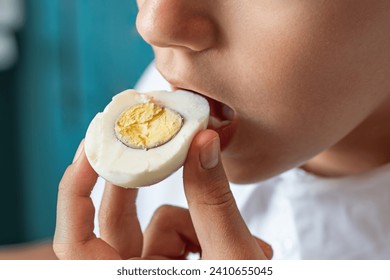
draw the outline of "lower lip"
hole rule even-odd
[[[234,119],[230,124],[223,127],[216,129],[212,129],[218,133],[220,139],[221,151],[223,151],[227,148],[231,141],[236,131],[237,127],[237,119]]]

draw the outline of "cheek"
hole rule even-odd
[[[390,46],[389,37],[384,35],[389,29],[389,23],[385,16],[369,9],[355,10],[346,10],[341,7],[336,7],[337,12],[325,9],[321,15],[313,13],[304,14],[300,9],[286,11],[279,20],[275,19],[273,26],[263,26],[257,37],[240,35],[242,46],[235,46],[236,51],[231,56],[236,65],[242,65],[236,73],[235,92],[241,92],[239,109],[242,120],[242,125],[237,136],[235,144],[241,147],[241,153],[227,155],[226,164],[232,172],[242,163],[240,159],[264,165],[263,174],[277,173],[305,161],[340,140],[376,109],[386,96],[389,85],[389,63],[390,59],[388,50]],[[246,52],[237,51],[245,47]]]
[[[335,16],[328,10],[323,11],[322,17],[318,17],[314,14],[305,15],[290,11],[270,30],[264,29],[260,37],[253,41],[262,42],[256,45],[249,45],[251,55],[236,53],[238,60],[245,61],[246,68],[240,78],[247,87],[246,92],[251,94],[251,101],[247,110],[252,116],[258,114],[261,120],[274,128],[299,135],[306,137],[313,137],[313,141],[324,142],[319,146],[328,145],[338,140],[362,121],[381,103],[387,94],[389,67],[384,61],[390,61],[389,48],[389,37],[378,33],[384,33],[381,18],[376,17],[374,21],[366,13],[370,14],[370,11],[350,11],[351,15],[341,9]],[[389,30],[388,23],[385,30]]]

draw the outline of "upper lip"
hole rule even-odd
[[[225,103],[219,100],[214,98],[209,95],[207,95],[202,92],[185,87],[179,85],[182,85],[179,83],[173,83],[169,80],[167,80],[171,86],[172,90],[176,91],[177,90],[184,90],[193,92],[204,97],[209,103],[210,107],[212,111],[213,104],[215,104],[215,102],[221,103],[221,104],[229,106],[231,109],[232,107]]]
[[[179,89],[190,91],[200,95],[204,97],[208,100],[211,100],[216,101],[220,103],[225,104],[231,107],[230,104],[228,104],[221,100],[217,98],[212,94],[208,91],[194,85],[194,84],[190,83],[186,83],[186,82],[179,79],[172,78],[171,76],[165,74],[161,71],[159,71],[164,78],[165,79],[166,79],[171,86],[172,90],[181,90]]]
[[[179,89],[190,91],[200,95],[204,97],[208,101],[210,108],[210,114],[215,117],[221,120],[225,120],[226,119],[222,112],[223,105],[227,106],[233,110],[234,114],[236,113],[235,109],[230,104],[223,101],[216,97],[214,93],[201,85],[197,85],[193,82],[189,82],[188,79],[181,79],[182,75],[177,76],[173,73],[169,73],[161,71],[161,69],[157,69],[160,73],[168,82],[171,86],[172,90],[181,90]]]
[[[213,92],[206,89],[198,87],[195,87],[193,83],[185,83],[183,80],[173,79],[161,73],[171,86],[172,90],[179,90],[181,89],[191,91],[204,97],[208,101],[210,108],[210,115],[221,121],[227,120],[230,121],[228,124],[219,128],[211,128],[220,133],[221,145],[221,150],[224,150],[229,144],[233,136],[235,129],[237,125],[236,111],[232,107],[218,99],[214,98]],[[233,119],[227,119],[222,111],[223,111],[223,104],[233,109]]]

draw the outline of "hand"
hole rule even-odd
[[[63,259],[127,259],[141,256],[142,248],[142,235],[139,223],[136,214],[135,200],[138,191],[134,189],[124,189],[107,183],[105,189],[99,213],[99,218],[101,237],[98,238],[93,234],[95,210],[90,195],[98,176],[92,168],[89,163],[84,152],[84,146],[82,142],[75,156],[73,164],[68,167],[60,183],[59,187],[57,209],[57,221],[53,245],[54,250],[58,258]]]
[[[184,166],[184,189],[190,210],[166,205],[158,208],[144,234],[144,243],[143,256],[162,255],[171,258],[178,259],[185,258],[189,252],[200,252],[202,259],[272,259],[272,248],[264,242],[252,236],[238,210],[220,159],[219,140],[217,133],[211,130],[206,130],[199,133],[193,141]]]
[[[170,205],[163,205],[157,209],[151,221],[144,234],[144,243],[143,254],[144,258],[158,258],[158,256],[163,256],[168,259],[187,259],[189,253],[198,253],[205,259],[191,219],[190,213],[188,209]],[[271,259],[273,254],[272,248],[265,242],[253,236],[253,238],[263,251],[266,259]],[[226,256],[222,257],[215,257],[215,259],[230,259]],[[241,250],[240,248],[236,248],[236,250]],[[211,259],[214,257],[208,257]]]
[[[152,219],[143,238],[137,217],[135,203],[137,190],[131,189],[124,189],[107,183],[105,189],[99,214],[99,218],[101,237],[97,238],[93,232],[95,210],[90,195],[91,191],[97,180],[97,175],[91,167],[85,155],[82,142],[76,154],[74,163],[67,168],[59,187],[57,211],[57,223],[53,245],[56,255],[61,259],[127,259],[131,258],[158,259],[176,259],[185,258],[188,252],[201,252],[202,259],[264,259],[272,257],[272,250],[269,245],[253,237],[246,226],[238,210],[231,192],[220,160],[218,135],[213,131],[208,130],[198,134],[192,144],[184,168],[184,180],[186,196],[189,204],[189,210],[171,206],[160,207]]]
[[[67,168],[61,181],[59,187],[57,209],[57,221],[53,245],[54,252],[59,259],[141,259],[165,259],[170,258],[160,254],[148,255],[142,254],[143,238],[136,212],[135,202],[137,193],[137,189],[125,189],[106,183],[99,213],[99,220],[101,237],[97,238],[93,232],[95,211],[90,195],[98,176],[89,164],[85,154],[82,142],[75,156],[74,162]]]

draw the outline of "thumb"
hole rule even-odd
[[[184,166],[184,187],[191,217],[200,244],[202,249],[202,258],[207,259],[266,259],[266,258],[260,247],[251,234],[239,212],[224,171],[220,156],[220,147],[218,134],[212,130],[206,130],[197,134],[192,143]]]

